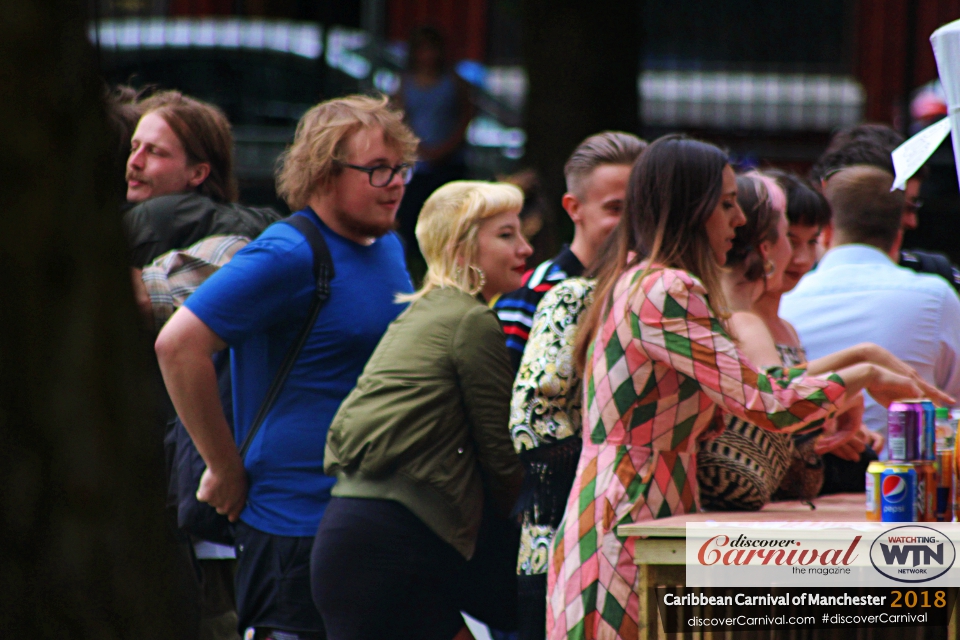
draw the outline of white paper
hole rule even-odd
[[[939,76],[947,98],[948,118],[953,135],[952,139],[957,171],[960,179],[960,19],[941,27],[932,34],[931,41],[938,68]]]
[[[904,189],[907,181],[922,167],[951,131],[951,123],[949,118],[944,118],[915,135],[894,150],[891,154],[895,171],[895,179],[891,191],[895,189]]]

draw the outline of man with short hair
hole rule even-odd
[[[893,174],[894,170],[891,153],[904,142],[904,137],[887,125],[866,123],[845,129],[835,134],[823,155],[818,159],[811,171],[812,176],[820,186],[824,186],[831,176],[842,168],[857,165],[871,165]],[[948,257],[940,253],[916,249],[902,250],[902,237],[891,249],[891,257],[897,260],[900,265],[922,273],[934,273],[944,278],[956,289],[960,290],[960,269],[953,265]],[[901,213],[901,226],[904,232],[915,229],[919,226],[919,210],[923,206],[919,196],[927,167],[923,167],[905,183],[903,205]],[[824,229],[824,240],[828,241],[832,231],[829,225]]]
[[[853,166],[838,170],[827,182],[823,192],[833,211],[833,234],[830,247],[815,270],[804,277],[795,289],[781,299],[780,315],[795,325],[810,360],[865,342],[879,344],[916,369],[921,376],[954,397],[960,397],[960,300],[949,284],[940,277],[918,273],[895,264],[889,256],[891,250],[902,238],[903,191],[890,191],[894,175],[873,166]],[[886,435],[886,410],[868,397],[863,422],[874,432]]]
[[[565,246],[557,256],[542,263],[524,276],[524,284],[520,289],[500,297],[494,305],[503,326],[514,370],[518,370],[537,306],[547,291],[566,278],[580,276],[593,262],[601,246],[619,221],[624,207],[626,189],[633,163],[646,146],[646,142],[629,133],[608,131],[587,137],[574,151],[564,167],[567,190],[562,199],[562,205],[574,223],[574,238],[569,246]]]
[[[304,323],[316,289],[311,248],[300,232],[288,225],[273,225],[206,281],[171,318],[157,339],[156,350],[170,397],[207,465],[197,496],[237,522],[237,600],[241,629],[254,628],[254,638],[324,638],[323,626],[310,596],[309,561],[313,538],[336,479],[323,475],[325,440],[330,421],[353,386],[387,326],[402,311],[394,296],[412,291],[400,240],[391,232],[418,141],[384,100],[354,96],[318,104],[304,115],[278,177],[278,191],[294,210],[318,228],[330,249],[335,271],[330,293],[282,389],[243,460],[238,451],[287,350]],[[235,433],[230,430],[219,403],[211,355],[229,345],[233,363]]]

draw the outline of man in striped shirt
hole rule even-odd
[[[586,138],[573,152],[564,167],[567,190],[562,199],[562,205],[574,223],[574,236],[570,245],[565,245],[557,256],[542,263],[524,276],[524,283],[520,289],[500,297],[494,305],[503,326],[514,370],[518,370],[537,306],[547,291],[564,279],[581,275],[592,263],[601,245],[618,223],[623,210],[627,183],[633,163],[647,143],[631,134],[620,132],[604,132]]]

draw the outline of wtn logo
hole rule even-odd
[[[950,538],[938,530],[921,525],[905,525],[884,532],[872,543],[870,551],[870,560],[876,570],[888,578],[898,582],[929,582],[945,574],[952,566],[956,558],[957,552]]]
[[[880,543],[882,554],[886,565],[906,565],[912,554],[913,558],[912,566],[917,568],[920,564],[931,565],[931,560],[942,566],[944,560],[944,546],[942,542],[936,546],[936,552],[929,546],[921,544],[909,545],[889,545]]]

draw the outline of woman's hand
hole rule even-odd
[[[832,420],[826,422],[824,428],[824,433],[818,437],[814,445],[815,452],[821,455],[825,453],[831,453],[845,460],[854,461],[858,460],[866,445],[865,436],[862,431],[862,419],[864,411],[864,400],[862,394],[858,393],[842,401],[839,414]]]
[[[872,431],[862,424],[861,429],[865,435],[865,440],[868,446],[876,452],[882,451],[885,443],[885,439],[883,435],[877,432]]]
[[[915,369],[887,350],[875,344],[866,343],[858,346],[864,351],[866,361],[871,362],[891,371],[909,378],[918,385],[921,391],[919,396],[931,399],[938,406],[954,405],[955,401],[922,378]]]
[[[844,369],[840,375],[848,384],[848,390],[856,391],[863,387],[880,405],[886,408],[894,401],[907,398],[927,397],[939,406],[951,406],[956,403],[954,399],[918,377],[900,374],[878,365],[865,363]]]

